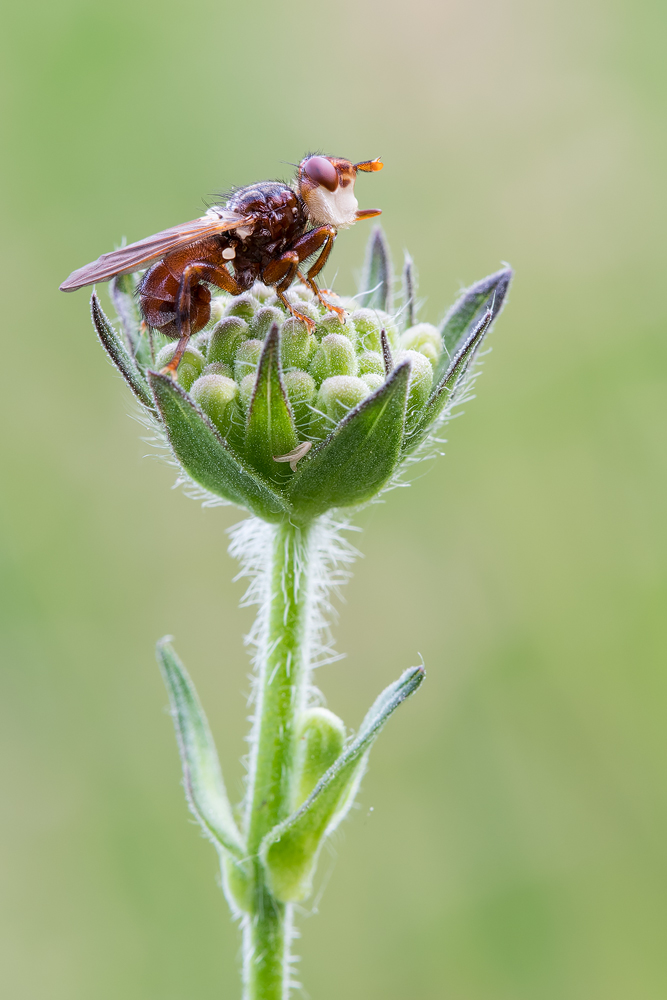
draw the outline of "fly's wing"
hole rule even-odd
[[[145,239],[100,256],[97,260],[75,271],[61,284],[60,289],[68,292],[99,281],[106,281],[115,276],[133,272],[177,249],[227,231],[252,224],[255,217],[241,215],[215,207],[208,210],[205,216],[163,231]]]

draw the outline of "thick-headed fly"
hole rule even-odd
[[[204,216],[101,256],[97,260],[73,272],[60,287],[65,292],[150,266],[139,286],[140,308],[146,324],[168,337],[179,341],[174,356],[165,371],[175,372],[190,337],[202,329],[210,319],[210,284],[236,296],[251,287],[257,279],[275,287],[276,294],[287,310],[312,328],[312,320],[298,312],[284,294],[296,277],[308,285],[323,304],[343,318],[344,310],[326,301],[314,281],[329,257],[338,229],[350,227],[355,221],[380,215],[380,210],[359,210],[354,191],[357,171],[372,172],[383,169],[380,159],[355,163],[336,157],[312,155],[301,160],[293,186],[276,181],[259,182],[236,190],[223,206],[211,206]],[[304,276],[300,270],[300,265],[315,254],[319,254]]]

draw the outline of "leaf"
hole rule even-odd
[[[285,467],[274,461],[273,455],[281,456],[291,452],[296,447],[298,440],[291,411],[281,376],[280,359],[280,337],[277,324],[273,323],[267,336],[259,361],[255,386],[248,413],[245,442],[245,454],[259,471],[272,479],[276,478],[285,479]]]
[[[101,343],[139,401],[155,414],[155,406],[146,382],[129,353],[103,311],[96,293],[94,291],[91,297],[91,312],[93,323]]]
[[[405,251],[404,264],[402,275],[402,299],[403,303],[402,318],[402,329],[405,330],[410,328],[415,325],[417,314],[417,276],[412,257]]]
[[[379,309],[389,313],[392,309],[393,283],[393,269],[389,246],[381,226],[375,226],[372,231],[368,242],[360,287],[359,303],[360,307]]]
[[[365,399],[340,422],[326,439],[301,460],[296,473],[290,484],[288,494],[297,514],[313,517],[331,508],[359,504],[373,497],[390,477],[397,463],[404,425],[411,364],[407,362],[398,366],[376,392]]]
[[[277,521],[290,510],[285,502],[259,474],[248,468],[244,462],[221,436],[211,421],[184,390],[168,376],[149,371],[148,378],[173,451],[183,468],[194,481],[217,496],[246,508],[266,520]]]
[[[364,771],[368,752],[381,729],[398,706],[417,690],[425,677],[422,666],[409,669],[380,695],[367,714],[356,737],[323,776],[305,803],[293,814],[266,835],[260,849],[260,855],[267,871],[270,887],[278,899],[287,902],[303,900],[310,891],[319,851],[324,840],[340,822],[351,805]]]
[[[477,282],[464,291],[445,316],[439,328],[444,349],[436,374],[436,382],[449,366],[450,360],[457,354],[461,347],[468,339],[472,330],[478,323],[482,313],[490,307],[492,311],[492,322],[500,315],[513,273],[511,267],[506,267]]]
[[[141,317],[135,292],[137,283],[134,275],[128,274],[115,276],[109,284],[109,294],[122,325],[126,346],[132,357],[136,356],[141,337],[140,332]]]
[[[435,422],[445,406],[452,403],[476,353],[490,328],[494,317],[490,308],[484,315],[456,356],[425,404],[419,419],[414,428],[406,438],[403,448],[403,454],[413,450],[428,436]]]
[[[233,817],[226,793],[216,750],[205,715],[190,677],[171,646],[168,636],[157,643],[157,658],[169,696],[170,704],[183,771],[184,786],[189,807],[208,838],[219,848],[223,848],[238,860],[242,860],[247,852]]]

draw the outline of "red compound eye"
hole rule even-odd
[[[313,181],[323,186],[332,192],[338,187],[339,181],[338,174],[331,161],[324,157],[320,156],[313,156],[306,160],[303,167],[303,172]]]

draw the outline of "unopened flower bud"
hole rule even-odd
[[[310,366],[310,370],[317,382],[333,376],[351,376],[356,375],[358,367],[356,354],[352,342],[342,334],[327,334],[323,339],[320,346]]]
[[[256,298],[250,293],[244,293],[245,294],[232,298],[225,310],[224,316],[237,316],[249,322],[261,305]]]
[[[309,373],[299,370],[287,371],[283,376],[283,381],[285,389],[294,417],[296,428],[304,431],[310,423],[312,411],[312,404],[317,391],[316,383]]]
[[[295,800],[294,807],[298,808],[310,795],[320,779],[340,755],[345,739],[345,726],[341,719],[327,709],[319,707],[310,709],[304,712],[299,722],[296,734],[296,770],[298,776],[295,791]]]
[[[318,405],[335,423],[339,422],[347,413],[361,402],[370,393],[367,384],[360,378],[353,376],[339,375],[328,378],[322,383],[318,396]]]
[[[222,362],[229,365],[233,364],[239,345],[249,337],[248,325],[243,318],[235,316],[231,316],[223,319],[215,326],[210,335],[207,354],[207,362]]]
[[[350,316],[350,319],[354,325],[358,340],[359,347],[366,351],[370,351],[381,352],[381,331],[382,327],[378,318],[376,310],[365,308],[355,310]]]
[[[240,383],[246,375],[256,368],[260,357],[263,345],[262,341],[257,339],[248,339],[241,343],[237,348],[234,365],[235,378]]]
[[[407,404],[406,427],[408,431],[418,418],[419,413],[429,397],[433,382],[433,368],[428,358],[422,353],[412,350],[402,350],[396,353],[394,360],[396,366],[407,359],[411,361],[411,371]]]
[[[210,320],[216,324],[222,317],[226,308],[230,302],[230,297],[226,295],[217,295],[212,298],[210,306],[211,310]]]
[[[374,392],[382,386],[385,380],[384,375],[377,374],[376,372],[367,372],[360,376],[360,377],[366,384],[371,392]]]
[[[251,320],[249,324],[249,331],[252,338],[263,340],[274,323],[280,325],[282,323],[284,316],[283,312],[275,306],[262,306]]]
[[[191,395],[216,426],[223,437],[227,438],[232,424],[235,401],[238,395],[239,389],[235,381],[223,375],[213,374],[204,374],[195,381],[190,390]]]
[[[292,368],[303,368],[307,366],[313,343],[313,339],[305,322],[290,317],[284,322],[281,332],[281,362],[284,371]]]
[[[252,372],[243,378],[239,384],[239,401],[244,411],[248,410],[255,387],[256,379],[256,372]]]
[[[184,352],[177,370],[177,379],[179,384],[188,392],[194,381],[199,377],[206,363],[204,355],[193,346],[187,346]],[[167,366],[174,356],[177,346],[175,341],[163,347],[156,357],[156,367],[158,371]]]
[[[420,323],[403,332],[399,340],[400,347],[406,350],[418,351],[427,357],[434,369],[442,353],[442,343],[440,334],[436,327],[428,323]]]
[[[375,373],[384,377],[385,373],[384,361],[381,353],[374,351],[366,351],[358,356],[358,374],[362,376],[367,373]]]
[[[230,365],[220,362],[212,362],[203,369],[202,375],[207,375],[212,374],[221,375],[229,378],[233,378],[233,370]]]
[[[332,333],[346,336],[352,343],[356,343],[357,336],[354,324],[348,316],[344,324],[338,315],[332,312],[328,312],[320,318],[317,324],[316,335],[320,340],[328,334]]]

